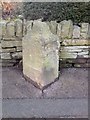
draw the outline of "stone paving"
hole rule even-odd
[[[38,89],[29,82],[24,79],[23,76],[22,72],[19,68],[15,67],[5,67],[3,68],[2,69],[2,84],[3,82],[2,91],[2,95],[3,99],[2,103],[3,113],[3,118],[47,118],[87,118],[88,116],[88,70],[90,69],[84,68],[65,68],[61,69],[61,74],[59,80],[57,81],[53,84],[43,91],[42,91]]]

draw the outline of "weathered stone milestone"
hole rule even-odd
[[[59,40],[58,36],[53,34],[50,30],[49,25],[48,27],[47,23],[39,21],[35,21],[33,22],[33,26],[32,28],[23,39],[23,73],[26,78],[28,78],[35,82],[41,89],[51,83],[57,78],[59,74],[58,75],[59,61],[59,55],[58,55],[60,44],[59,45]]]

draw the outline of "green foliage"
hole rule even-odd
[[[78,3],[80,2],[76,3],[72,3],[66,2],[67,3],[63,2],[65,3],[61,2],[55,2],[51,3],[50,1],[50,3],[46,2],[44,3],[40,2],[42,3],[29,2],[25,2],[24,4],[23,11],[25,18],[31,20],[31,19],[35,19],[44,18],[42,19],[46,21],[47,19],[48,21],[55,20],[59,22],[66,19],[66,20],[71,19],[74,23],[83,22],[90,22],[90,2],[86,2],[85,4],[84,2]]]

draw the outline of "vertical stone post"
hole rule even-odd
[[[30,29],[27,33],[23,39],[23,73],[26,78],[31,81],[41,89],[42,89],[49,84],[50,84],[55,81],[56,78],[58,78],[59,74],[58,75],[59,61],[59,53],[58,55],[60,45],[58,36],[53,34],[50,30],[49,25],[48,27],[47,23],[39,21],[34,21]]]

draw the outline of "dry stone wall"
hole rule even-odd
[[[60,58],[60,63],[62,63],[62,66],[70,67],[74,66],[78,67],[89,66],[89,62],[90,62],[89,58],[90,48],[90,24],[88,23],[79,23],[78,25],[74,24],[73,23],[71,20],[65,20],[59,23],[58,23],[55,21],[47,22],[48,25],[52,33],[59,36],[60,42],[61,45],[59,54]],[[23,21],[19,19],[15,19],[17,20],[7,21],[3,21],[5,20],[0,21],[0,56],[2,60],[2,65],[5,66],[11,66],[18,62],[18,61],[22,59],[22,39],[25,34],[26,34],[33,24],[33,21]]]
[[[18,19],[17,20],[9,21],[0,21],[0,44],[1,48],[0,51],[0,55],[2,62],[2,66],[12,66],[16,63],[21,59],[22,59],[22,38],[24,34],[23,29],[23,25],[22,20]]]
[[[90,24],[88,23],[79,23],[78,25],[74,25],[72,21],[70,20],[65,20],[59,23],[54,22],[56,21],[52,21],[49,23],[47,24],[51,27],[50,28],[53,33],[58,35],[60,39],[61,46],[59,54],[60,58],[60,66],[65,67],[89,67],[89,63],[90,61],[89,59],[90,55],[89,57],[90,51]]]
[[[59,55],[60,55],[61,63],[62,63],[61,66],[70,67],[89,67],[89,59],[90,55],[89,57],[90,47],[90,24],[88,23],[80,23],[77,25],[73,25],[72,21],[70,20],[66,21],[66,20],[58,24],[57,30],[57,34],[59,34],[61,42],[61,47]],[[60,28],[61,25],[61,30]]]

